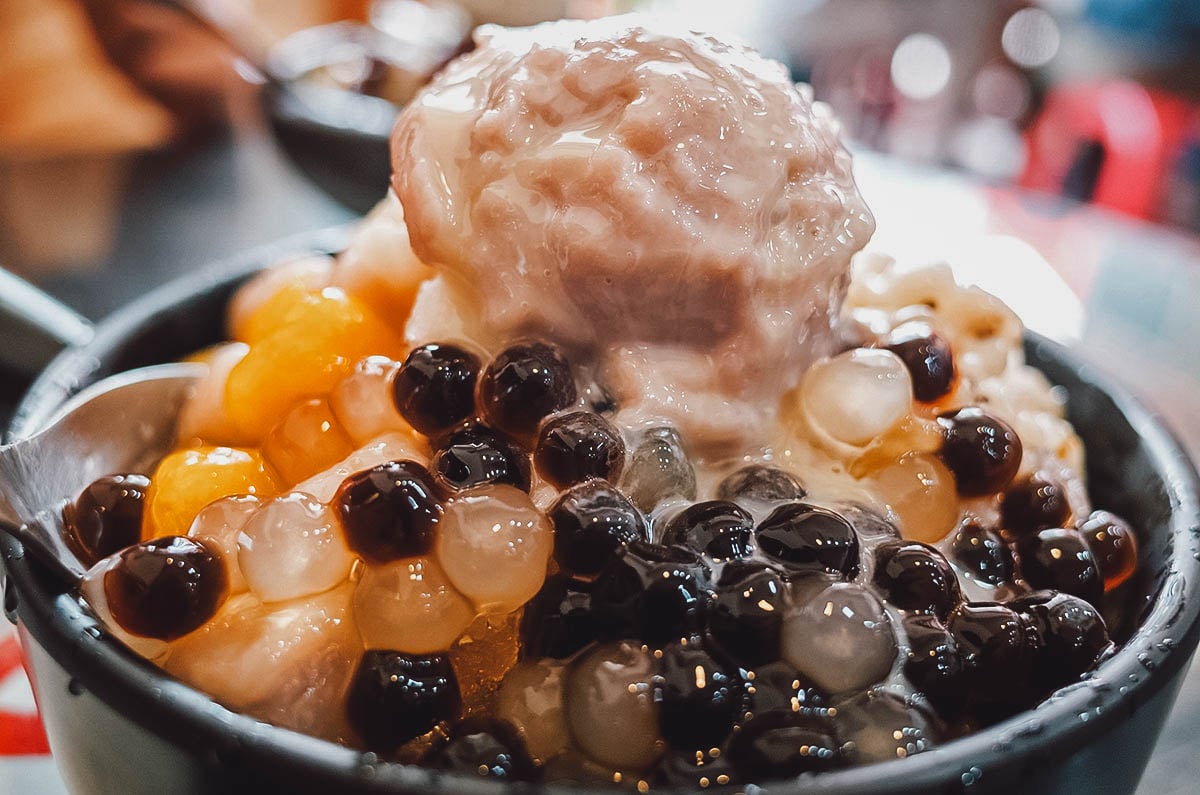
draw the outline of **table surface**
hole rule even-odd
[[[878,219],[879,231],[871,246],[906,259],[950,261],[963,280],[979,283],[1011,304],[1033,329],[1070,344],[1085,358],[1109,368],[1119,363],[1119,378],[1162,414],[1195,457],[1200,450],[1200,310],[1200,239],[1086,208],[970,182],[957,175],[928,171],[863,153],[856,162],[860,184]],[[18,263],[29,278],[89,318],[97,319],[149,289],[213,260],[290,234],[346,221],[353,215],[329,199],[295,170],[260,126],[250,125],[215,143],[187,151],[139,157],[115,178],[111,241],[99,229],[98,240],[72,239],[76,262],[69,266],[50,257]],[[45,743],[30,720],[32,705],[7,625],[0,625],[0,795],[61,792],[50,758],[37,755]],[[1200,734],[1200,668],[1192,669],[1138,793],[1192,793],[1200,776],[1200,755],[1193,751],[1192,738]],[[0,388],[0,403],[14,399],[12,383]]]

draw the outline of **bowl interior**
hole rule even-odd
[[[1143,545],[1140,570],[1117,609],[1107,617],[1123,647],[1084,682],[1061,691],[1037,709],[909,759],[823,775],[822,792],[882,792],[945,787],[947,773],[983,765],[998,771],[1045,757],[1047,747],[1068,753],[1087,744],[1158,693],[1188,661],[1200,630],[1200,545],[1200,512],[1196,473],[1168,432],[1132,398],[1055,343],[1031,336],[1026,344],[1028,360],[1068,392],[1069,415],[1087,446],[1089,483],[1094,502],[1131,520]],[[61,592],[34,562],[23,559],[15,540],[0,534],[0,545],[18,606],[12,610],[46,649],[88,688],[153,731],[193,747],[209,748],[243,766],[287,766],[298,782],[365,791],[418,791],[447,784],[444,774],[380,763],[372,756],[271,727],[214,706],[211,701],[109,641],[75,599]],[[41,376],[19,408],[9,432],[18,438],[37,429],[66,397],[115,371],[174,360],[223,338],[225,306],[232,291],[248,274],[288,253],[338,250],[346,240],[346,230],[339,228],[258,250],[158,290],[102,324],[92,344],[63,353]],[[500,785],[454,779],[452,789],[461,792],[507,792]],[[797,792],[800,784],[772,787],[773,792]],[[80,626],[91,627],[80,640]]]

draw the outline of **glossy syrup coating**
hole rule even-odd
[[[752,550],[753,517],[736,503],[720,500],[692,504],[668,522],[661,539],[664,544],[686,546],[716,561],[723,561],[746,557]]]
[[[519,439],[532,440],[542,419],[573,404],[578,396],[572,369],[564,354],[556,346],[542,342],[529,342],[509,346],[489,363],[481,379],[479,390],[479,404],[489,422],[498,429]]]
[[[118,474],[101,477],[87,486],[75,500],[64,508],[64,520],[69,538],[83,565],[87,566],[140,541],[146,493],[150,485],[150,479],[140,474]]]
[[[708,612],[708,630],[714,642],[727,656],[751,667],[778,660],[780,656],[780,640],[784,615],[787,607],[786,587],[781,574],[767,567],[750,564],[742,566],[732,562],[724,567]]]
[[[762,552],[789,570],[814,572],[822,570],[852,578],[859,569],[859,547],[857,534],[848,522],[836,512],[803,502],[781,505],[757,526],[754,540]]]
[[[1064,485],[1050,476],[1039,472],[1011,485],[1001,499],[1001,515],[1002,531],[1009,540],[1016,540],[1033,534],[1043,529],[1067,526],[1071,511]]]
[[[939,551],[927,545],[912,541],[889,541],[877,546],[873,582],[888,602],[902,609],[930,613],[943,620],[962,598],[956,573]]]
[[[372,750],[388,754],[405,742],[429,731],[442,721],[455,718],[461,705],[458,682],[451,664],[445,655],[409,655],[392,651],[378,650],[365,653],[355,673],[347,698],[346,707],[351,724]]]
[[[104,574],[103,588],[109,611],[122,628],[136,636],[174,641],[200,627],[213,617],[228,596],[228,579],[225,566],[218,554],[202,543],[186,537],[169,536],[130,547],[120,553],[114,566]]]
[[[588,411],[575,411],[552,417],[543,422],[534,451],[534,459],[538,472],[557,487],[562,488],[593,478],[600,478],[615,482],[619,479],[625,463],[625,446],[619,430],[599,414]]]
[[[422,465],[412,461],[392,461],[357,473],[346,479],[338,489],[333,500],[351,548],[369,562],[385,563],[426,553],[433,543],[434,533],[444,511],[430,475]]]
[[[531,470],[528,456],[516,445],[484,424],[476,422],[467,422],[447,434],[433,456],[432,467],[435,479],[449,491],[458,491],[488,484],[507,484],[528,492],[531,484]]]
[[[1138,548],[1136,535],[1130,525],[1123,519],[1107,511],[1095,510],[1079,528],[1093,554],[1103,579],[1106,592],[1112,590],[1127,582],[1137,570]]]
[[[702,630],[705,610],[711,595],[706,586],[705,571],[694,554],[659,545],[636,542],[629,545],[598,575],[591,592],[591,608],[601,632],[611,639],[636,638],[654,648],[697,634]]]
[[[963,524],[954,535],[952,546],[954,559],[970,577],[986,584],[994,586],[1010,581],[1013,575],[1013,560],[1011,551],[999,534],[973,521],[968,521]]]
[[[1093,604],[1099,604],[1103,595],[1104,583],[1091,550],[1078,530],[1067,528],[1048,528],[1023,539],[1016,544],[1023,576],[1033,588],[1056,590],[1075,595]]]
[[[1036,628],[1044,646],[1044,653],[1039,656],[1033,672],[1034,681],[1044,694],[1077,680],[1084,673],[1092,668],[1113,647],[1105,623],[1095,606],[1078,597],[1055,591],[1040,591],[1009,603],[1009,607],[1028,617]]]
[[[475,389],[481,363],[476,355],[455,345],[432,343],[417,347],[410,353],[392,379],[392,394],[397,410],[414,428],[427,436],[446,430],[472,415],[475,409]]]
[[[554,556],[559,566],[569,572],[585,575],[594,575],[601,571],[624,546],[632,542],[648,540],[647,526],[642,514],[625,495],[603,479],[593,479],[565,490],[550,508],[549,516],[554,526]]]
[[[968,407],[940,415],[937,421],[942,428],[944,437],[940,457],[954,475],[959,494],[966,496],[981,496],[998,492],[1005,488],[1016,474],[1021,462],[1023,449],[1019,437],[1009,424],[977,407]]]
[[[744,671],[733,665],[723,664],[698,643],[679,644],[675,643],[662,650],[655,695],[660,711],[660,729],[663,737],[672,748],[682,751],[702,751],[723,745],[748,703],[747,684]]]
[[[881,342],[881,346],[897,355],[908,369],[912,379],[914,397],[919,401],[927,403],[933,402],[950,392],[955,383],[956,373],[953,354],[949,342],[926,323],[919,321],[908,321],[896,327]]]

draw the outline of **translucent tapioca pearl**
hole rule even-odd
[[[339,488],[331,503],[344,529],[350,548],[370,563],[380,564],[427,553],[432,546],[435,532],[443,517],[444,509],[431,477],[424,467],[414,461],[391,461],[351,475]]]
[[[1035,662],[1033,676],[1043,695],[1075,681],[1096,664],[1111,650],[1112,644],[1102,617],[1094,606],[1076,596],[1052,591],[1041,591],[1011,602],[1008,606],[1030,619],[1036,627],[1044,649]]]
[[[950,616],[947,625],[960,651],[964,674],[965,707],[988,722],[1018,712],[1033,704],[1038,698],[1030,683],[1030,676],[1042,647],[1035,628],[1029,619],[1000,604],[990,603],[968,603],[958,607]]]
[[[786,569],[798,572],[825,571],[852,578],[859,570],[859,549],[858,538],[852,526],[842,516],[830,510],[801,502],[780,505],[756,527],[754,537],[756,545],[769,559],[776,561]]]
[[[962,598],[957,576],[949,563],[938,550],[917,541],[888,541],[876,548],[873,582],[887,601],[900,609],[931,613],[943,621]]]
[[[707,618],[708,630],[713,640],[727,656],[751,667],[777,660],[780,656],[780,641],[783,619],[788,606],[786,589],[781,574],[764,567],[747,567],[741,572],[731,571],[735,566],[725,566],[716,588],[715,597],[709,606]]]
[[[727,753],[740,781],[765,781],[786,779],[809,773],[817,773],[833,769],[841,765],[842,753],[833,724],[828,718],[788,712],[770,712],[755,716],[743,726],[731,741]]]
[[[753,551],[752,538],[754,520],[748,512],[733,502],[714,500],[694,504],[685,509],[670,520],[663,531],[661,540],[664,544],[686,546],[717,561],[731,560],[747,556]]]
[[[571,365],[558,347],[542,342],[530,342],[509,346],[490,362],[481,378],[479,392],[479,404],[490,424],[517,439],[533,440],[542,418],[575,404],[577,390]]]
[[[507,672],[517,663],[520,646],[519,625],[520,613],[514,612],[506,615],[480,615],[460,636],[448,652],[459,681],[466,714],[473,714],[487,709],[497,688]]]
[[[571,735],[582,752],[597,762],[622,770],[641,770],[650,766],[661,754],[665,745],[659,732],[659,708],[655,702],[654,683],[656,668],[652,656],[639,645],[623,641],[598,646],[573,664],[567,675],[564,693],[565,713]]]
[[[321,736],[344,736],[343,701],[348,680],[363,650],[349,614],[350,589],[348,585],[315,596],[283,603],[264,604],[249,593],[233,597],[212,621],[172,646],[163,668],[233,710],[249,710],[281,721],[287,728],[317,733]]]
[[[876,349],[855,349],[816,364],[807,371],[801,385],[801,403],[805,418],[816,433],[825,435],[836,443],[858,447],[864,446],[899,423],[911,411],[913,395],[911,379],[903,362],[892,352]]]
[[[879,600],[863,587],[851,583],[836,583],[822,591],[786,618],[782,628],[781,645],[782,657],[826,693],[840,693],[863,689],[881,681],[888,675],[896,661],[898,649],[890,618]]]
[[[677,644],[664,648],[658,661],[659,673],[655,680],[656,700],[659,705],[660,731],[669,746],[677,750],[694,752],[722,746],[733,729],[734,723],[742,717],[748,704],[747,682],[740,667],[722,664],[697,643]]]
[[[498,689],[495,704],[495,715],[517,728],[525,743],[526,748],[535,761],[541,764],[563,752],[569,741],[563,706],[563,690],[565,666],[549,660],[528,660],[519,663],[506,674]]]
[[[296,485],[293,490],[311,494],[322,502],[330,502],[346,479],[352,475],[393,461],[410,460],[418,462],[424,460],[424,453],[409,433],[393,432],[376,438],[356,450],[334,466]]]
[[[1135,533],[1130,525],[1121,518],[1107,511],[1095,510],[1079,528],[1092,552],[1101,573],[1106,591],[1115,589],[1130,579],[1136,571],[1138,558],[1138,546]]]
[[[528,492],[531,487],[531,469],[528,455],[515,444],[482,423],[468,422],[441,438],[431,464],[436,479],[449,493],[489,484],[507,484]]]
[[[227,572],[219,553],[190,538],[170,536],[129,547],[116,556],[115,563],[102,573],[104,601],[111,616],[124,630],[138,636],[170,641],[184,636],[201,626],[213,616],[229,595]]]
[[[251,516],[262,506],[262,500],[252,495],[234,495],[211,502],[199,512],[187,532],[187,536],[197,540],[220,552],[226,565],[231,593],[240,593],[246,591],[248,586],[238,561],[238,544],[242,529]]]
[[[760,464],[753,464],[739,469],[724,478],[717,487],[716,496],[719,500],[753,504],[795,500],[804,498],[807,492],[795,476],[777,467]]]
[[[534,462],[541,476],[558,487],[565,488],[592,478],[599,478],[615,482],[619,478],[625,463],[625,445],[618,429],[598,414],[588,411],[576,411],[555,416],[543,421],[534,450]]]
[[[362,303],[336,288],[327,288],[305,296],[295,320],[253,344],[245,357],[232,368],[226,383],[225,409],[237,431],[249,438],[261,439],[291,407],[302,400],[327,394],[344,378],[352,372],[357,362],[370,355],[400,356],[406,349],[400,337]]]
[[[385,356],[368,356],[357,363],[353,371],[334,386],[328,397],[330,407],[335,417],[356,445],[362,445],[384,434],[395,432],[412,433],[412,428],[398,412],[391,397],[390,384],[401,364]]]
[[[940,458],[953,473],[958,492],[965,496],[983,496],[1001,491],[1007,487],[1019,470],[1023,452],[1021,440],[1008,423],[976,407],[969,407],[940,415],[937,420],[943,429],[944,437]]]
[[[1033,588],[1055,590],[1075,595],[1095,605],[1100,605],[1104,588],[1103,580],[1091,550],[1078,530],[1066,528],[1052,528],[1042,530],[1019,541],[1016,546],[1022,576]]]
[[[962,675],[963,665],[956,639],[935,616],[915,615],[904,618],[904,626],[908,647],[903,669],[905,676],[914,687],[929,698],[944,715],[957,715],[961,710],[964,683]]]
[[[939,334],[927,323],[914,320],[902,323],[895,328],[880,342],[881,346],[899,357],[910,373],[914,397],[919,401],[927,403],[935,401],[952,391],[956,376],[952,351],[949,342]]]
[[[903,456],[893,464],[874,473],[870,480],[881,500],[894,515],[899,530],[904,538],[933,544],[945,537],[956,525],[959,515],[959,504],[953,475],[940,460],[928,454],[912,453]]]
[[[252,436],[240,432],[233,423],[226,409],[225,395],[227,382],[230,372],[249,353],[249,346],[241,342],[230,342],[218,346],[211,351],[206,362],[208,370],[199,380],[193,393],[181,410],[177,434],[179,439],[189,443],[197,441],[212,444],[235,445],[252,445],[255,441]]]
[[[876,689],[839,704],[835,721],[839,737],[845,744],[848,762],[852,764],[867,764],[905,758],[931,749],[941,743],[942,731],[938,720],[893,692]]]
[[[368,566],[354,590],[354,616],[365,646],[370,649],[392,649],[413,654],[427,654],[448,649],[476,618],[476,612],[467,599],[455,589],[437,563],[428,557],[417,557],[382,565]]]
[[[150,479],[140,474],[121,474],[101,477],[86,487],[75,500],[64,508],[63,517],[67,532],[67,538],[85,566],[90,566],[101,559],[140,541],[146,493],[150,485]]]
[[[266,501],[244,524],[238,542],[238,564],[249,588],[265,602],[284,601],[325,591],[346,580],[355,559],[348,546],[336,517],[330,508],[304,493],[293,492]]]
[[[392,399],[399,413],[418,431],[428,436],[444,432],[475,413],[475,388],[481,366],[479,356],[456,345],[441,343],[428,343],[412,350],[392,379]]]
[[[657,506],[674,498],[695,500],[697,487],[695,471],[685,452],[678,432],[672,428],[662,427],[648,430],[643,439],[634,449],[621,481],[622,490],[639,509],[646,513],[653,511]]]
[[[1037,472],[1010,485],[1003,495],[1001,501],[1001,524],[1004,535],[1011,541],[1033,534],[1042,529],[1068,526],[1071,515],[1071,510],[1065,486],[1047,473]]]
[[[283,483],[294,485],[334,465],[353,451],[354,445],[337,420],[325,399],[316,398],[296,404],[264,440],[262,446],[263,454],[280,476]]]
[[[507,724],[492,719],[480,718],[469,718],[453,729],[450,741],[434,753],[426,762],[434,768],[486,779],[515,782],[532,780],[535,776],[535,768],[518,734]]]
[[[277,476],[258,450],[237,448],[204,446],[197,448],[177,450],[169,454],[160,462],[151,478],[151,485],[147,492],[143,526],[143,539],[185,533],[202,508],[213,501],[229,495],[247,494],[269,499],[279,491]]]
[[[358,228],[347,247],[338,257],[331,275],[331,282],[368,303],[377,314],[399,329],[410,315],[419,287],[434,275],[434,269],[422,262],[411,249],[402,210],[395,196],[388,196]]]
[[[279,312],[271,312],[270,305],[274,301],[278,301],[281,292],[289,289],[307,292],[320,289],[328,285],[333,259],[327,256],[313,255],[274,264],[258,273],[238,289],[230,300],[227,312],[228,330],[234,339],[247,342],[262,338],[279,319]]]
[[[423,655],[387,650],[374,650],[365,652],[354,676],[346,701],[346,707],[351,723],[372,750],[383,753],[391,752],[407,741],[426,733],[441,722],[454,719],[458,714],[461,704],[458,682],[448,658],[443,654]]]
[[[554,542],[552,526],[543,514],[536,509],[526,494],[510,486],[498,485],[483,487],[448,500],[435,543],[434,554],[451,582],[480,610],[492,613],[506,613],[517,609],[536,594],[542,585]]]

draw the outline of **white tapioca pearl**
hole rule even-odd
[[[238,446],[254,442],[238,431],[230,419],[225,407],[226,384],[230,371],[246,356],[250,346],[240,342],[230,342],[218,346],[210,351],[207,358],[208,371],[198,382],[192,395],[180,413],[177,435],[180,440],[185,442],[199,438],[210,444]]]
[[[293,492],[269,500],[245,522],[238,540],[238,561],[249,588],[265,601],[284,601],[314,594],[330,589],[348,578],[355,557],[348,548],[340,525],[331,509],[308,494]]]
[[[861,348],[852,350],[816,364],[807,372],[801,386],[802,409],[809,424],[819,433],[825,434],[836,442],[857,447],[864,446],[896,425],[910,412],[912,404],[912,386],[910,376],[902,361],[894,354],[886,350]]]
[[[437,563],[428,556],[400,560],[390,564],[369,566],[355,588],[354,601],[354,614],[366,648],[391,650],[414,654],[427,654],[447,650],[475,618],[476,612],[465,597],[455,589]]]
[[[254,495],[233,495],[212,502],[200,511],[187,532],[188,536],[207,543],[220,552],[226,565],[231,593],[244,592],[248,587],[238,561],[238,540],[243,527],[248,520],[262,505],[262,501]]]
[[[804,674],[820,688],[828,693],[839,693],[862,689],[883,680],[891,670],[897,657],[897,643],[889,617],[880,601],[861,586],[851,583],[835,583],[816,595],[784,621],[781,639],[782,658]]]
[[[469,491],[447,502],[435,547],[435,555],[450,581],[481,610],[496,613],[507,613],[518,608],[535,595],[544,581],[548,561],[553,548],[553,530],[547,519],[533,504],[524,492],[508,485],[495,485]]]
[[[402,432],[394,432],[378,437],[352,453],[336,465],[302,482],[295,487],[295,491],[307,493],[324,503],[329,503],[345,479],[351,475],[391,461],[412,460],[424,464],[428,461],[427,451],[411,436]]]
[[[412,434],[416,433],[398,412],[393,401],[391,383],[400,363],[383,356],[371,356],[359,362],[354,371],[335,386],[329,397],[329,403],[334,415],[356,444],[364,444],[381,435],[393,432]]]

